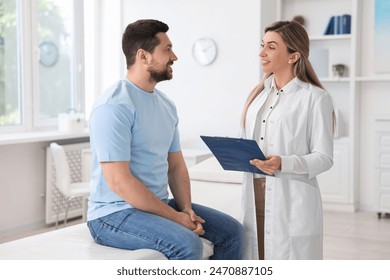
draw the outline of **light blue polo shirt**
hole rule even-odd
[[[156,89],[151,93],[142,90],[127,79],[118,82],[108,89],[100,99],[93,106],[89,122],[90,140],[93,157],[92,172],[90,185],[91,191],[89,199],[88,220],[92,220],[120,210],[132,207],[120,197],[110,190],[103,175],[100,162],[130,161],[130,172],[145,185],[158,199],[168,199],[168,164],[167,160],[168,152],[180,151],[180,142],[178,128],[178,118],[175,105],[163,93]]]

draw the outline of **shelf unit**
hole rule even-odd
[[[340,34],[336,35],[325,35],[315,36],[311,36],[310,39],[312,42],[315,41],[321,41],[338,40],[349,40],[353,37],[349,34]]]
[[[378,218],[380,218],[382,213],[390,213],[390,114],[385,116],[377,116],[374,121],[375,135],[375,171],[375,183],[377,195],[377,200]]]
[[[334,142],[334,168],[318,176],[325,209],[352,211],[357,209],[359,187],[357,177],[359,165],[359,107],[359,89],[361,81],[369,81],[369,77],[357,77],[360,62],[358,42],[360,42],[359,33],[355,31],[360,29],[359,22],[362,4],[360,0],[263,0],[261,5],[262,13],[268,22],[262,21],[261,31],[269,24],[277,20],[292,20],[294,16],[301,15],[306,20],[304,25],[309,35],[310,41],[310,52],[313,57],[309,56],[322,84],[332,96],[339,118],[341,130]],[[351,14],[351,34],[323,35],[325,29],[331,16],[341,15],[344,14]],[[332,70],[333,64],[344,64],[347,68],[346,74],[342,77],[334,76]],[[315,65],[315,53],[318,49],[321,60],[321,64]],[[318,65],[325,68],[317,69]]]
[[[359,82],[390,82],[390,76],[382,76],[374,77],[363,76],[359,77],[356,77],[356,81]]]

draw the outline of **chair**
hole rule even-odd
[[[64,223],[66,226],[69,207],[73,198],[82,197],[83,209],[83,220],[85,220],[85,215],[87,207],[87,198],[89,195],[89,182],[71,182],[70,168],[64,148],[56,143],[51,143],[50,148],[53,159],[56,172],[56,184],[58,189],[66,199],[66,209]],[[59,210],[58,208],[57,212],[56,223],[56,228],[58,228]]]

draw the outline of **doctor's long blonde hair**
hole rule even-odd
[[[264,33],[271,31],[276,32],[280,35],[287,47],[289,53],[299,52],[301,54],[300,58],[294,63],[293,67],[294,75],[300,80],[314,85],[323,89],[324,89],[317,76],[309,60],[309,49],[310,43],[308,35],[304,27],[299,22],[292,20],[294,21],[278,21],[265,28]],[[242,118],[242,124],[245,128],[245,123],[247,111],[250,105],[253,101],[264,89],[264,83],[267,78],[273,74],[269,73],[264,75],[260,83],[252,90],[247,99],[243,109]]]

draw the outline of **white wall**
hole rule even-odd
[[[28,230],[39,228],[45,225],[45,200],[46,178],[46,149],[51,141],[41,141],[43,142],[26,143],[7,145],[0,145],[0,240],[4,237]],[[87,137],[76,139],[55,141],[61,144],[69,144],[88,141]]]
[[[260,0],[245,1],[207,0],[188,1],[174,0],[146,0],[142,1],[130,0],[124,0],[122,5],[122,30],[131,22],[143,18],[154,18],[166,22],[170,28],[168,34],[173,44],[173,49],[179,60],[173,64],[174,76],[172,80],[160,83],[157,87],[164,92],[176,103],[180,120],[180,131],[183,142],[190,141],[196,145],[202,145],[199,135],[204,134],[234,136],[238,134],[241,109],[250,90],[259,80],[260,68],[258,56],[260,37],[259,27],[260,23]],[[191,54],[193,41],[201,37],[212,37],[216,42],[218,49],[218,54],[215,62],[208,66],[202,66],[196,63]],[[104,52],[102,59],[106,60],[116,55],[112,52]],[[102,69],[103,73],[112,71],[103,65]],[[120,44],[120,37],[116,39]]]
[[[42,223],[44,215],[45,171],[45,155],[44,146],[38,142],[33,144],[0,146],[0,205],[0,236],[5,231],[9,229],[30,226],[37,224]]]

